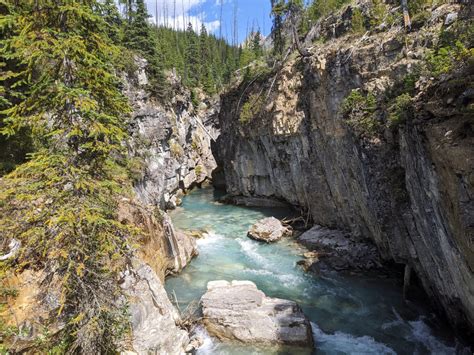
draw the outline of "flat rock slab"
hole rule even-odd
[[[222,340],[235,340],[250,344],[312,346],[313,341],[310,322],[303,313],[300,307],[293,301],[267,297],[252,281],[210,281],[207,286],[207,292],[202,296],[201,300],[203,311],[203,322],[208,332]]]
[[[279,220],[274,217],[268,217],[258,221],[253,225],[251,227],[247,235],[251,238],[255,240],[267,242],[267,243],[274,242],[282,238],[282,237],[291,235],[292,233],[290,228],[284,226]]]

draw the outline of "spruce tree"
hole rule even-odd
[[[253,34],[251,44],[251,48],[255,56],[255,58],[260,58],[263,53],[261,42],[261,35],[260,30],[258,30]]]
[[[6,117],[1,133],[5,135],[15,135],[24,127],[30,129],[39,146],[30,159],[0,180],[0,235],[8,240],[15,239],[21,241],[21,250],[12,267],[21,270],[26,268],[43,269],[46,275],[54,275],[45,280],[60,285],[61,296],[54,314],[64,326],[54,337],[45,339],[44,346],[49,347],[59,344],[61,352],[73,352],[91,354],[115,352],[128,318],[119,304],[120,288],[117,284],[118,273],[122,270],[129,256],[129,238],[135,230],[117,222],[117,200],[126,194],[131,184],[124,163],[123,142],[126,137],[124,128],[125,116],[130,110],[126,98],[120,93],[113,63],[120,54],[109,38],[108,26],[98,11],[101,4],[93,0],[38,0],[34,2],[8,0],[3,2],[8,10],[1,23],[10,27],[10,32],[1,41],[2,57],[16,62],[16,66],[1,76],[2,83],[15,78],[24,83],[26,90],[1,113]]]
[[[283,22],[283,14],[285,7],[285,0],[271,0],[271,14],[273,18],[272,33],[273,45],[273,49],[274,55],[281,56],[283,53],[285,44],[282,32]]]
[[[149,77],[149,88],[151,92],[162,98],[166,97],[167,91],[167,85],[163,70],[163,65],[164,59],[161,51],[159,51],[159,45],[157,36],[152,31],[151,26],[148,21],[150,17],[147,10],[144,0],[135,0],[135,7],[129,15],[129,20],[125,29],[124,42],[127,47],[134,50],[140,55],[146,59],[148,63],[147,68],[147,73]]]
[[[199,48],[198,37],[194,31],[191,23],[189,23],[186,32],[187,40],[187,44],[185,56],[187,65],[187,78],[186,83],[192,87],[198,86],[200,82],[200,61]]]

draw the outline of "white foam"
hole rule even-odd
[[[333,334],[324,333],[315,323],[311,322],[314,340],[315,340],[316,348],[329,350],[332,352],[339,352],[356,355],[361,354],[367,354],[388,355],[397,354],[394,350],[382,343],[377,342],[374,338],[367,336],[358,337],[338,331]]]
[[[248,257],[261,266],[268,268],[272,266],[271,263],[269,263],[267,259],[258,253],[257,249],[258,247],[257,243],[249,240],[240,239],[240,238],[237,240],[240,245],[242,250]]]
[[[221,242],[224,238],[225,237],[212,231],[207,231],[209,232],[204,233],[202,237],[202,238],[197,239],[196,242],[198,246],[205,246]]]
[[[436,355],[442,355],[455,354],[456,352],[455,348],[447,346],[433,336],[429,327],[429,326],[420,319],[416,321],[409,321],[408,323],[411,328],[411,333],[408,337],[408,340],[412,341],[416,341],[422,344],[431,354]]]
[[[301,285],[305,280],[295,275],[287,274],[281,274],[275,273],[271,271],[263,269],[256,270],[254,269],[245,269],[244,272],[255,275],[259,276],[263,276],[270,277],[279,281],[286,287],[295,287]]]
[[[215,354],[217,345],[214,341],[212,337],[211,337],[203,326],[199,326],[194,330],[195,334],[203,340],[203,344],[198,348],[196,354],[200,355]]]

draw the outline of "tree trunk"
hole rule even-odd
[[[408,4],[408,0],[401,0],[401,4],[403,13],[404,21],[405,28],[409,30],[411,29],[411,21],[409,13]]]

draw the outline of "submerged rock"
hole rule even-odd
[[[316,258],[310,253],[305,253],[306,260],[302,263],[305,269],[310,269],[312,265],[321,259],[324,265],[336,270],[344,270],[353,269],[368,270],[381,267],[382,263],[376,246],[372,242],[358,240],[351,235],[338,230],[330,229],[317,225],[312,228],[301,235],[297,240],[309,249],[317,251]]]
[[[300,307],[293,301],[267,297],[252,281],[221,281],[212,281],[207,284],[207,291],[201,299],[203,310],[203,320],[208,332],[220,339],[236,340],[246,343],[255,344],[312,346],[312,335],[310,322],[303,313]]]
[[[285,226],[277,219],[273,217],[267,217],[256,222],[249,230],[247,235],[251,238],[259,241],[263,241],[268,243],[276,241],[280,239],[284,236],[288,236],[292,234],[291,229]]]
[[[303,254],[304,258],[304,259],[297,262],[298,265],[302,266],[305,271],[309,271],[313,265],[319,262],[319,256],[320,256],[318,252],[311,251]]]

